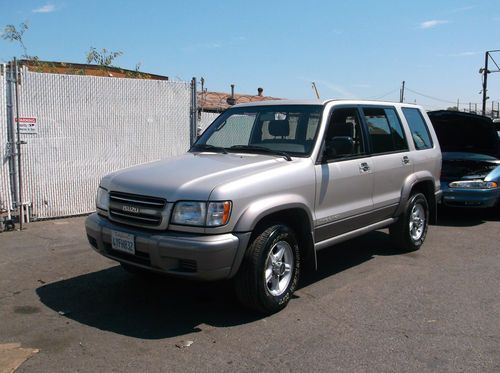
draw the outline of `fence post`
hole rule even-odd
[[[15,104],[16,120],[17,140],[16,145],[18,169],[18,194],[19,200],[18,204],[19,218],[20,230],[23,230],[23,225],[25,217],[23,197],[23,187],[21,149],[21,145],[25,143],[21,139],[20,134],[19,111],[19,74],[20,74],[18,65],[16,57],[14,59],[15,81]]]
[[[191,144],[192,146],[196,139],[197,135],[197,84],[196,79],[194,76],[191,81],[191,101],[190,124],[190,146]]]
[[[13,210],[19,208],[19,187],[18,182],[16,158],[17,154],[16,149],[16,125],[14,112],[15,108],[14,97],[15,95],[13,87],[15,80],[15,71],[13,62],[9,60],[8,67],[8,71],[6,74],[7,84],[6,88],[7,112],[7,134],[8,150],[9,180],[11,195],[11,206],[8,207]]]

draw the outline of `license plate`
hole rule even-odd
[[[134,236],[135,235],[117,231],[111,231],[112,241],[112,249],[130,254],[135,254],[135,241]]]

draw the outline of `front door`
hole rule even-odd
[[[366,216],[373,208],[372,194],[373,188],[373,163],[367,152],[367,143],[362,128],[359,112],[356,107],[337,107],[332,110],[324,139],[323,150],[323,159],[315,165],[316,181],[316,192],[315,209],[316,213],[315,230],[315,241],[320,242],[366,225]]]

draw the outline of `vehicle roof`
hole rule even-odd
[[[324,105],[331,102],[354,105],[364,104],[377,105],[391,105],[396,106],[415,107],[419,107],[418,105],[407,103],[401,103],[385,101],[354,99],[302,99],[298,100],[279,100],[261,101],[249,103],[239,104],[232,106],[237,108],[242,107],[264,106],[287,105]]]

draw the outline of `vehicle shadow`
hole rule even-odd
[[[231,282],[227,281],[208,283],[188,281],[160,276],[145,279],[131,275],[122,270],[119,265],[107,269],[44,285],[36,289],[37,294],[43,304],[62,315],[82,324],[119,334],[145,339],[158,339],[178,336],[199,331],[206,325],[218,327],[228,327],[253,322],[263,317],[244,308],[240,305],[233,291]],[[305,273],[301,282],[301,289],[371,259],[376,255],[392,255],[400,253],[390,248],[389,236],[382,232],[373,232],[367,235],[319,252],[319,270]]]
[[[438,219],[437,224],[438,226],[459,227],[466,227],[480,225],[490,221],[500,221],[500,207],[486,209],[464,208],[452,208],[440,206],[438,210]]]
[[[317,270],[308,271],[303,274],[300,288],[304,288],[321,280],[373,259],[377,256],[388,256],[405,254],[402,251],[397,249],[392,242],[387,231],[375,231],[359,237],[324,249],[317,253]]]

